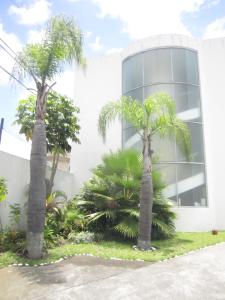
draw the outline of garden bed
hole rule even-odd
[[[222,242],[225,242],[225,232],[219,232],[218,235],[213,235],[211,233],[177,233],[175,237],[171,239],[162,241],[154,241],[153,244],[157,249],[156,251],[145,252],[132,249],[133,244],[129,243],[112,241],[103,241],[98,243],[82,244],[69,244],[49,250],[48,256],[42,259],[34,260],[29,260],[19,256],[10,251],[0,254],[0,267],[5,267],[13,264],[26,265],[36,265],[52,263],[64,259],[71,257],[69,256],[90,254],[101,258],[112,259],[141,260],[152,262],[160,261],[184,254],[189,252],[195,250]]]

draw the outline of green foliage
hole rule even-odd
[[[8,193],[6,182],[6,180],[2,177],[0,177],[0,202],[4,201]]]
[[[85,228],[85,221],[84,216],[78,208],[75,201],[66,201],[67,199],[66,194],[60,191],[56,191],[51,194],[46,200],[46,213],[45,232],[45,236],[46,240],[52,243],[57,240],[60,236],[66,239],[71,232],[79,232]]]
[[[69,233],[74,232],[78,232],[84,230],[86,227],[86,222],[84,214],[82,213],[76,205],[77,204],[70,203],[65,207],[64,211],[64,215],[63,232],[65,236],[68,236]]]
[[[47,108],[45,116],[46,131],[46,135],[47,151],[52,153],[53,157],[50,179],[46,188],[47,195],[51,193],[54,183],[54,179],[56,172],[60,155],[65,155],[71,151],[71,141],[76,143],[80,143],[78,136],[79,135],[80,127],[78,124],[78,120],[77,115],[79,113],[79,109],[74,105],[72,100],[69,98],[56,93],[57,92],[53,92],[48,95],[47,102]],[[33,128],[34,128],[35,120],[36,100],[35,96],[30,96],[26,99],[20,100],[17,110],[16,118],[15,123],[20,126],[20,133],[25,135],[27,140],[32,140]]]
[[[0,252],[11,251],[21,254],[24,252],[25,246],[25,233],[21,232],[14,231],[10,230],[0,231]]]
[[[82,194],[78,198],[77,204],[87,217],[89,230],[91,231],[103,233],[107,236],[114,235],[130,239],[136,238],[138,234],[139,204],[139,200],[140,184],[142,172],[142,160],[138,153],[133,150],[127,150],[109,154],[103,157],[103,163],[93,170],[93,175],[89,182],[85,184]],[[168,238],[174,234],[174,223],[175,215],[168,200],[164,199],[162,191],[165,186],[161,175],[158,171],[154,170],[153,175],[154,194],[152,235],[155,239]]]
[[[83,43],[82,34],[79,28],[76,24],[73,18],[69,18],[62,15],[51,17],[46,27],[44,38],[40,44],[28,44],[22,51],[18,53],[16,62],[13,71],[17,78],[23,79],[27,77],[32,77],[36,82],[39,77],[41,82],[45,84],[46,80],[53,80],[56,74],[62,72],[65,62],[71,63],[74,58],[79,65],[84,65],[85,62],[82,51],[82,45]]]
[[[91,243],[95,241],[95,234],[91,232],[85,231],[81,231],[83,232],[75,233],[70,233],[68,236],[68,240],[69,242],[78,244],[83,243]]]
[[[12,205],[9,205],[10,209],[10,213],[9,216],[11,225],[14,226],[19,224],[21,217],[21,211],[20,204],[16,203]]]
[[[55,234],[54,230],[48,225],[49,226],[45,226],[44,231],[44,238],[45,248],[48,249],[54,248],[54,247],[58,245],[58,236],[56,235]]]
[[[46,211],[45,226],[44,235],[46,242],[50,244],[48,245],[54,244],[54,242],[56,242],[58,236],[61,234],[63,225],[64,217],[64,210],[65,202],[67,198],[64,192],[60,191],[55,191],[48,196],[46,200]]]
[[[78,120],[77,115],[80,109],[73,104],[73,100],[65,96],[63,96],[55,92],[53,92],[48,95],[47,102],[47,107],[45,119],[46,127],[46,135],[47,149],[50,153],[54,153],[56,151],[62,154],[70,152],[71,150],[70,142],[72,141],[78,143],[80,143],[78,136],[79,135],[80,127],[78,124]],[[30,96],[26,99],[20,100],[17,110],[16,119],[15,123],[20,125],[20,133],[25,135],[27,140],[32,140],[32,135],[33,129],[35,122],[35,114],[36,100],[35,96]]]
[[[99,132],[105,141],[107,127],[118,117],[131,124],[140,134],[143,138],[144,130],[147,130],[147,135],[151,137],[158,134],[161,138],[167,136],[171,138],[174,137],[184,152],[188,159],[190,159],[191,147],[191,138],[189,130],[185,123],[177,117],[175,103],[170,96],[164,93],[156,93],[145,99],[143,104],[132,98],[123,96],[120,100],[106,104],[102,109],[99,116],[98,125]]]
[[[46,212],[49,213],[54,212],[58,215],[60,215],[60,206],[63,206],[63,204],[66,200],[67,202],[67,197],[65,193],[62,191],[54,191],[47,197],[46,202]]]

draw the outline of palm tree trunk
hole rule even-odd
[[[139,227],[138,244],[138,248],[142,250],[151,250],[151,235],[152,217],[153,195],[153,190],[151,166],[151,147],[150,138],[147,133],[147,130],[144,130],[143,143],[143,173],[141,186],[140,197],[140,208]]]
[[[28,205],[27,240],[27,253],[29,258],[41,258],[43,255],[44,229],[45,219],[45,208],[46,186],[45,182],[46,162],[46,132],[44,120],[44,105],[46,94],[45,89],[40,91],[37,96],[37,102],[36,121],[34,127],[32,141],[31,155],[30,160],[30,191]]]

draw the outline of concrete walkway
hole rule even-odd
[[[84,256],[75,257],[67,261],[52,265],[40,267],[15,267],[5,268],[0,270],[0,300],[80,300],[98,299],[99,300],[114,300],[121,299],[132,300],[141,299],[155,300],[159,299],[174,300],[196,300],[200,299],[208,300],[221,299],[225,300],[225,244],[220,244],[193,253],[160,263],[150,264],[139,262],[109,261],[92,257]]]

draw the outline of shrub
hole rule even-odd
[[[67,199],[63,192],[58,191],[51,194],[46,201],[46,214],[45,229],[45,233],[46,247],[51,247],[56,244],[58,244],[59,237],[66,238],[72,232],[78,232],[84,229],[85,220],[83,215],[78,208],[75,200],[66,202],[65,200]]]
[[[18,225],[20,221],[21,217],[21,211],[20,204],[16,203],[15,204],[11,204],[9,205],[10,209],[10,213],[9,216],[11,225],[14,226]]]
[[[73,199],[67,203],[64,209],[64,215],[63,232],[65,236],[68,236],[68,234],[75,231],[77,232],[86,230],[86,223],[85,216],[78,207],[76,199]]]
[[[77,199],[78,206],[87,216],[89,230],[96,232],[103,233],[107,236],[113,236],[122,237],[128,239],[133,239],[137,237],[138,233],[139,203],[139,194],[142,171],[142,161],[138,153],[133,150],[127,150],[109,154],[103,157],[103,163],[93,170],[93,175],[89,182],[86,183],[81,194]],[[163,197],[163,191],[165,184],[160,173],[154,169],[153,174],[154,198],[153,211],[152,237],[155,239],[169,238],[173,235],[175,230],[174,223],[175,215],[168,200]]]
[[[78,244],[81,243],[91,243],[95,241],[95,234],[91,232],[85,231],[87,232],[71,233],[68,235],[68,240],[69,242]]]
[[[25,233],[23,232],[19,232],[12,230],[6,230],[0,232],[0,252],[7,251],[11,250],[19,254],[23,254],[25,249]]]

